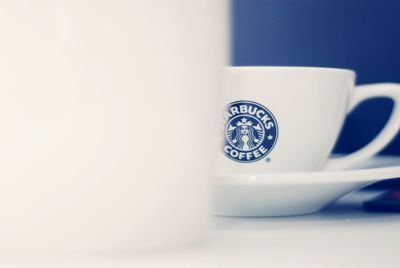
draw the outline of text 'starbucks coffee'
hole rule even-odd
[[[226,108],[224,113],[225,135],[224,152],[227,157],[231,159],[242,163],[258,161],[267,155],[273,148],[277,140],[278,128],[276,120],[272,114],[267,108],[260,104],[252,101],[244,100],[231,102]]]

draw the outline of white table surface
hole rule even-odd
[[[372,193],[362,192],[349,195],[319,213],[305,216],[270,218],[214,218],[214,233],[206,243],[185,249],[151,254],[139,257],[128,256],[110,257],[72,258],[0,257],[0,267],[8,268],[19,267],[50,267],[54,268],[73,267],[92,267],[101,268],[106,267],[115,268],[124,267],[183,267],[187,268],[200,267],[336,267],[400,267],[400,214],[390,213],[372,213],[364,212],[361,207],[361,201],[371,197]]]

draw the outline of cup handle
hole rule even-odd
[[[374,84],[359,86],[357,86],[349,106],[348,113],[349,113],[362,102],[368,99],[379,97],[384,97],[392,99],[394,103],[393,109],[390,117],[386,124],[379,134],[368,144],[364,147],[353,153],[342,157],[328,159],[324,169],[331,170],[345,169],[371,157],[376,154],[386,146],[397,134],[400,127],[400,84],[388,83],[380,83],[378,84]]]

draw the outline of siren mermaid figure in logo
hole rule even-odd
[[[236,124],[228,126],[227,133],[228,140],[231,142],[232,146],[239,150],[244,151],[249,151],[261,144],[264,134],[264,132],[259,124],[253,127],[253,122],[244,117],[240,121],[236,122]]]

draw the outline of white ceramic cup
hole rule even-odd
[[[225,175],[239,173],[244,174],[278,172],[313,171],[323,169],[342,169],[347,168],[376,154],[390,142],[399,130],[400,124],[400,84],[374,84],[355,87],[355,73],[351,70],[328,68],[300,67],[228,67],[226,71],[225,84],[222,95],[223,119],[222,143],[223,147],[219,152],[217,173]],[[329,159],[330,153],[338,136],[346,116],[350,112],[359,104],[365,100],[377,97],[386,97],[394,100],[394,109],[385,127],[373,141],[363,148],[356,152],[339,158]]]
[[[219,74],[227,58],[227,0],[161,0],[157,1],[139,0],[5,0],[0,2],[0,59],[0,254],[76,252],[129,252],[136,250],[185,244],[203,239],[206,233],[209,211],[209,148],[214,136],[211,128],[204,127],[212,121]]]

